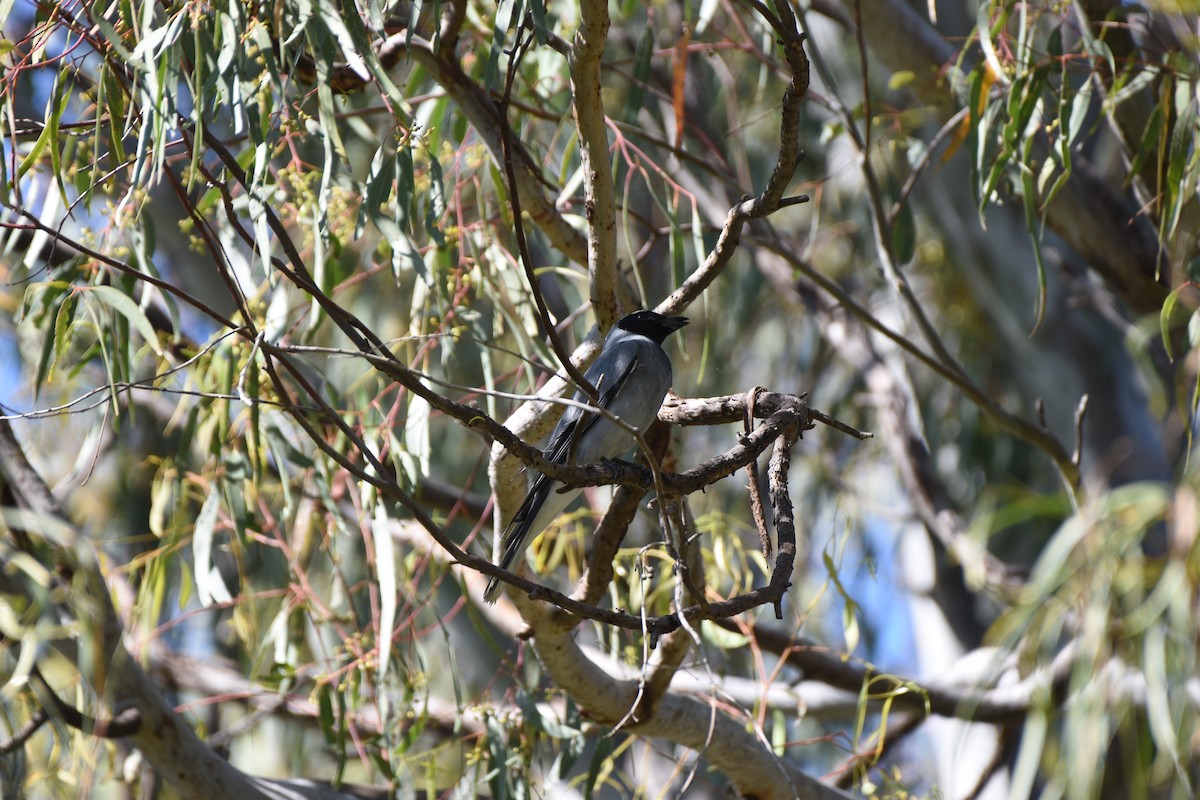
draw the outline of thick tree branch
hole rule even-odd
[[[770,800],[843,800],[847,796],[801,773],[788,760],[776,758],[764,744],[748,732],[744,724],[702,701],[669,692],[658,698],[650,717],[629,721],[623,729],[648,738],[665,738],[696,750],[731,780],[741,796]],[[541,663],[555,682],[600,723],[614,725],[625,717],[637,701],[639,689],[637,680],[615,680],[589,658],[574,640],[571,633],[560,628],[549,615],[524,608],[523,612],[532,630],[532,645]]]
[[[746,626],[736,620],[719,620],[716,625],[752,636],[759,647],[780,657],[803,674],[804,684],[815,681],[846,692],[840,704],[827,703],[826,713],[849,713],[855,711],[862,699],[863,686],[871,687],[866,700],[875,708],[887,701],[893,710],[925,714],[1000,725],[1019,724],[1036,705],[1048,703],[1055,708],[1067,700],[1072,674],[1080,668],[1073,646],[1066,646],[1050,665],[1009,682],[1013,665],[996,664],[1000,651],[989,647],[972,652],[948,668],[944,677],[924,680],[883,671],[868,663],[849,658],[834,649],[765,625]],[[1113,660],[1094,671],[1097,680],[1103,680],[1110,690],[1113,703],[1145,704],[1147,688],[1144,675]],[[1179,700],[1200,709],[1200,678],[1189,679]]]

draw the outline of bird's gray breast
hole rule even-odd
[[[623,343],[623,347],[630,347],[631,363],[624,376],[604,375],[600,382],[600,391],[604,391],[605,382],[620,380],[622,384],[608,406],[609,411],[640,432],[644,432],[654,420],[672,381],[672,370],[669,358],[660,346],[646,338]],[[635,444],[632,435],[606,419],[600,419],[587,439],[587,452],[577,453],[580,464],[624,455]]]

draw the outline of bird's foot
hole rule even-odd
[[[603,466],[611,469],[614,468],[635,468],[637,465],[632,462],[623,459],[615,458],[611,458],[609,459],[602,459],[599,463]]]

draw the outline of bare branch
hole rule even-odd
[[[29,718],[21,728],[13,732],[11,736],[0,742],[0,754],[8,755],[22,748],[25,744],[51,718],[44,708],[39,707],[32,712]]]
[[[772,544],[765,517],[760,485],[757,459],[747,464],[748,483],[751,512],[759,535],[761,550],[765,560],[770,561],[772,554]],[[746,394],[746,410],[743,422],[744,430],[747,435],[753,432],[754,410],[758,394],[762,391],[760,387],[755,387]]]
[[[53,719],[59,720],[69,727],[82,732],[102,738],[121,738],[130,737],[138,731],[142,724],[141,712],[136,708],[126,708],[110,719],[93,718],[83,713],[60,698],[41,673],[36,665],[31,672],[35,694]]]
[[[790,463],[791,448],[802,432],[798,430],[784,432],[776,439],[768,470],[768,476],[777,540],[777,551],[770,584],[775,593],[773,601],[776,619],[783,619],[782,596],[789,587],[796,553],[796,538],[794,522],[794,513],[788,490],[787,474]]]

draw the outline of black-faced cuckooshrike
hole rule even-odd
[[[689,322],[685,317],[667,317],[652,311],[641,310],[622,318],[610,332],[599,355],[584,376],[599,391],[598,405],[640,432],[644,432],[655,419],[672,381],[671,362],[661,346],[666,337]],[[572,405],[567,407],[551,436],[543,454],[554,463],[586,465],[621,456],[630,450],[635,441],[629,432],[596,412]],[[581,490],[558,493],[561,483],[539,473],[517,512],[503,533],[500,567],[511,570],[517,557],[522,554],[534,537],[565,509]],[[491,604],[499,596],[502,584],[492,577],[485,591],[485,600]],[[572,399],[579,403],[590,403],[590,398],[581,390],[577,390]]]

